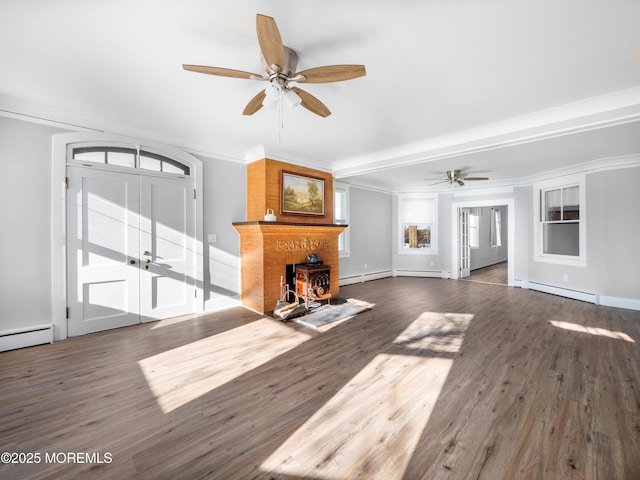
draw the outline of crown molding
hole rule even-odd
[[[334,162],[333,169],[336,178],[341,178],[432,161],[532,142],[628,123],[640,120],[640,86],[620,91],[485,125],[370,154]]]

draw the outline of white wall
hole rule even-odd
[[[17,329],[25,329],[52,322],[51,260],[51,136],[65,130],[0,116],[0,167],[4,184],[0,190],[0,267],[0,332]]]
[[[585,187],[585,205],[581,207],[586,222],[586,267],[554,264],[533,261],[533,251],[530,252],[528,270],[529,281],[557,287],[635,301],[640,305],[640,257],[637,253],[640,230],[638,207],[640,203],[640,165],[633,167],[587,173]],[[534,221],[531,215],[530,222]]]
[[[638,167],[594,173],[587,176],[587,232],[589,239],[587,257],[589,262],[590,255],[594,256],[594,262],[590,272],[597,281],[597,291],[602,295],[636,299],[640,301],[640,254],[638,253],[640,242],[640,165]]]
[[[378,272],[390,272],[392,266],[391,262],[392,216],[392,195],[361,188],[350,186],[349,191],[349,224],[348,228],[350,237],[350,257],[340,259],[340,277],[344,278],[359,275],[373,275]]]
[[[231,223],[246,220],[246,165],[204,157],[199,157],[204,164],[204,254],[205,264],[204,268],[205,294],[205,310],[211,310],[227,305],[230,297],[236,299],[240,291],[240,246],[239,235]]]
[[[510,247],[515,249],[513,253],[515,265],[514,266],[514,276],[517,284],[522,284],[529,276],[528,270],[530,259],[532,255],[532,222],[533,200],[533,186],[514,187],[515,216],[514,227],[515,238],[512,246]]]

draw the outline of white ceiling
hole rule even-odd
[[[392,191],[407,191],[427,187],[448,168],[466,168],[469,173],[491,177],[491,185],[523,182],[540,174],[607,158],[640,154],[640,3],[636,0],[565,0],[561,1],[457,0],[365,0],[304,2],[299,0],[170,1],[142,0],[0,0],[0,112],[36,117],[177,146],[196,153],[245,162],[262,156],[327,170],[345,181]],[[304,109],[262,109],[249,118],[240,114],[249,100],[265,85],[255,81],[211,76],[184,71],[182,63],[210,65],[260,73],[259,49],[255,29],[255,13],[273,16],[285,43],[299,54],[298,70],[324,65],[357,63],[366,65],[367,77],[340,83],[300,85],[325,103],[334,114],[324,119]]]

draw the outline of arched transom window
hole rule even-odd
[[[123,147],[107,146],[83,146],[73,148],[71,158],[76,161],[94,164],[108,165],[115,167],[139,169],[156,172],[189,176],[191,175],[191,167],[179,161],[169,157],[141,149]]]

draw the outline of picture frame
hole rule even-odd
[[[325,214],[325,189],[324,180],[320,178],[284,171],[282,172],[281,189],[282,199],[281,212],[284,214],[307,215],[323,217]]]

